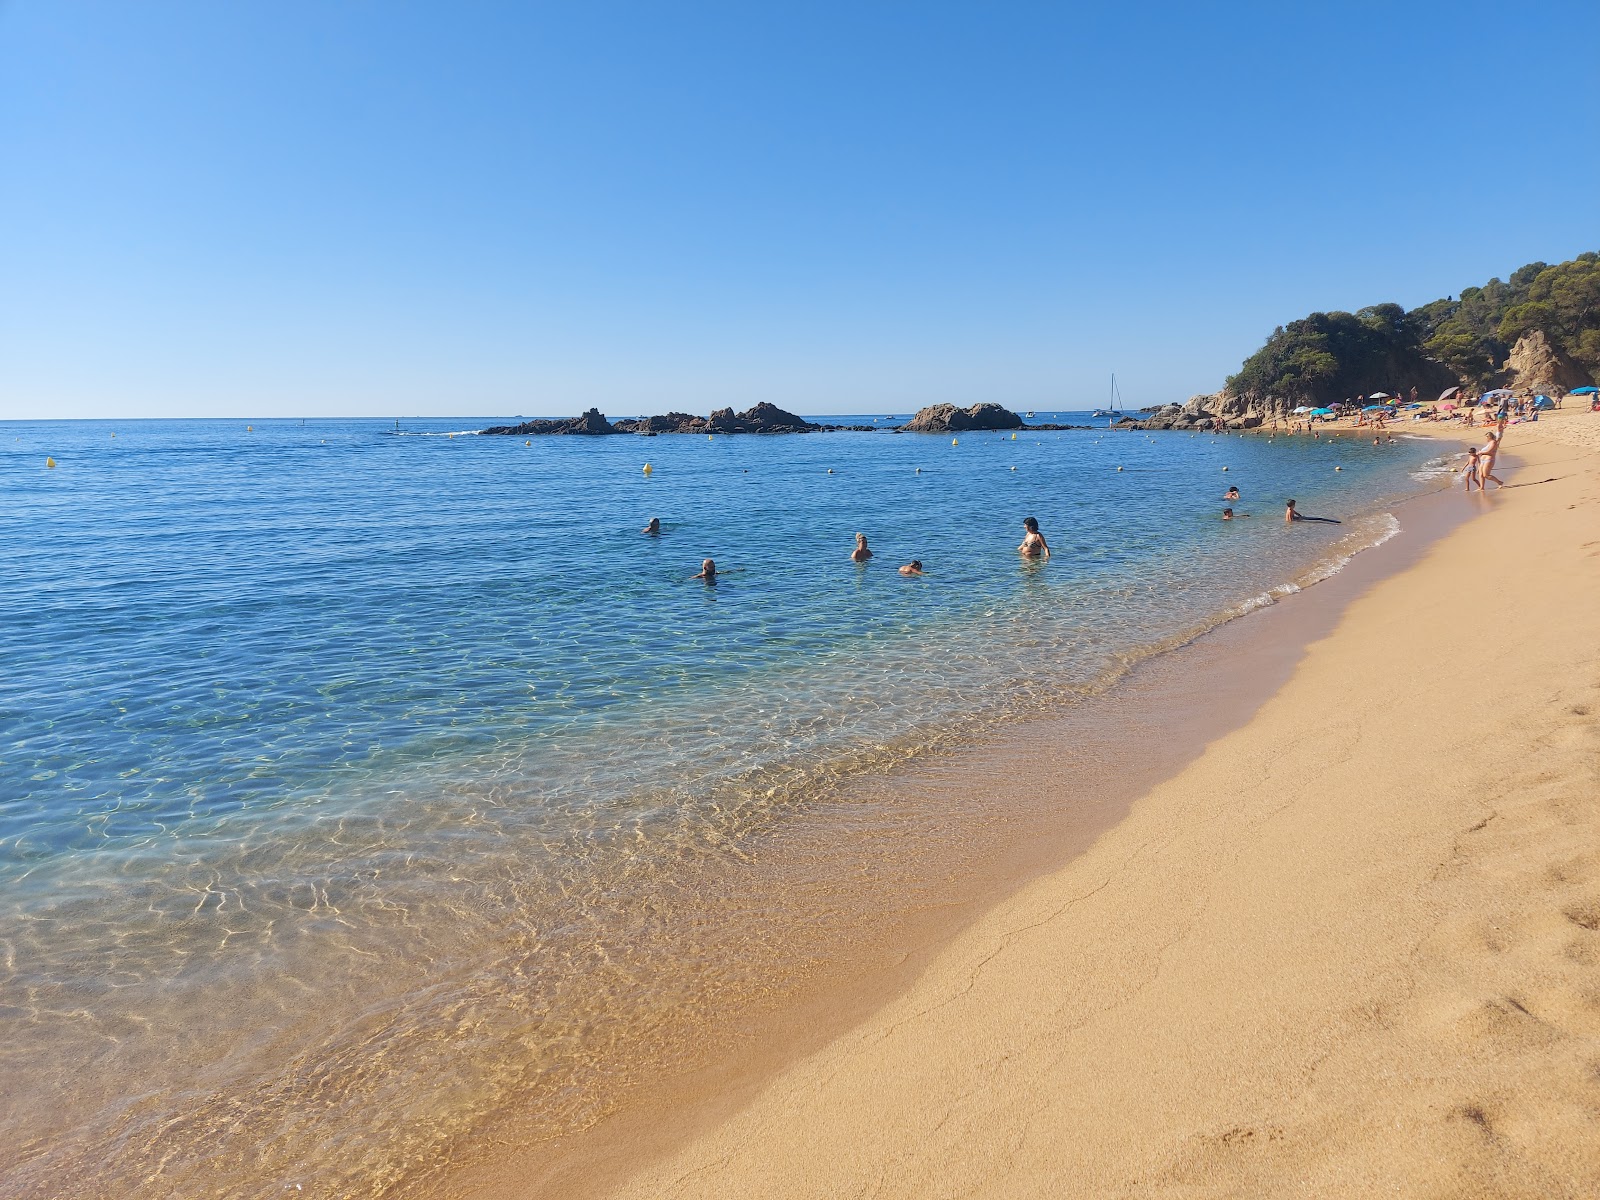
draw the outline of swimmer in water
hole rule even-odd
[[[1036,518],[1030,516],[1023,519],[1025,536],[1018,548],[1019,553],[1024,557],[1048,560],[1050,556],[1050,551],[1046,540],[1040,532]]]
[[[851,554],[851,561],[862,564],[873,556],[873,552],[868,548],[866,534],[858,532],[856,536],[856,545]]]
[[[1241,498],[1239,490],[1235,485],[1228,488],[1223,499],[1230,501],[1237,501]]]
[[[1286,502],[1285,523],[1301,522],[1342,523],[1336,519],[1321,517],[1306,516],[1297,511],[1295,500],[1290,499]]]
[[[921,560],[913,560],[909,563],[898,568],[900,574],[906,576],[922,576],[924,572]]]
[[[1241,513],[1237,513],[1230,507],[1225,507],[1222,512],[1221,519],[1225,521],[1230,521],[1249,517],[1252,514]]]
[[[657,517],[651,517],[646,527],[641,530],[642,533],[653,536],[657,536],[661,533],[660,519]]]
[[[691,578],[704,580],[707,584],[715,584],[717,575],[717,569],[714,560],[706,557],[703,561],[701,573]]]

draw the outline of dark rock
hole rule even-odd
[[[529,421],[515,426],[493,427],[483,430],[483,434],[526,435],[606,435],[618,432],[596,408],[592,408],[580,417],[550,420],[542,419]]]
[[[909,423],[899,428],[903,432],[930,432],[941,433],[974,430],[1003,430],[1025,428],[1024,422],[1016,413],[992,403],[978,403],[964,410],[949,404],[940,404],[926,407],[918,411]]]

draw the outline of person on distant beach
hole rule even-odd
[[[659,517],[651,517],[646,527],[641,530],[642,533],[652,536],[659,536],[661,529]]]
[[[717,575],[717,568],[713,559],[707,557],[703,561],[701,573],[691,578],[703,580],[709,584],[715,584]]]
[[[1239,490],[1236,486],[1230,486],[1225,493],[1224,499],[1230,501],[1238,501],[1241,497]]]
[[[856,545],[850,556],[853,562],[862,563],[873,557],[873,552],[868,548],[867,539],[864,533],[859,532],[855,535]]]
[[[1297,511],[1295,499],[1286,500],[1285,523],[1300,522],[1314,522],[1339,524],[1343,522],[1336,519],[1321,517],[1307,516]]]
[[[1500,487],[1505,487],[1504,483],[1493,472],[1500,446],[1502,434],[1498,431],[1490,433],[1488,440],[1477,452],[1479,490],[1486,491],[1488,482],[1492,480]]]
[[[1023,519],[1025,535],[1017,550],[1023,557],[1049,560],[1050,551],[1046,540],[1040,532],[1036,518],[1030,516]]]
[[[906,576],[920,576],[924,574],[923,565],[921,560],[912,560],[911,562],[898,568],[900,574]]]

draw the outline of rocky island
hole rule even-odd
[[[729,407],[713,411],[708,417],[674,412],[661,415],[610,421],[595,407],[575,418],[529,420],[519,424],[486,428],[482,434],[519,436],[548,435],[597,435],[630,434],[650,436],[661,434],[777,434],[847,431],[872,432],[924,432],[939,433],[984,430],[1051,430],[1081,427],[1049,424],[1028,425],[1014,412],[994,403],[977,403],[964,410],[948,403],[921,408],[909,422],[898,427],[879,424],[840,425],[815,423],[764,401],[741,414]]]

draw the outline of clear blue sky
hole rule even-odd
[[[994,400],[1019,409],[1092,406],[1114,370],[1131,405],[1215,389],[1276,325],[1315,309],[1422,303],[1538,259],[1558,261],[1600,246],[1600,3],[1438,4],[570,3],[0,1],[0,417],[570,414],[594,404],[613,415],[772,402],[807,413],[902,411],[930,402]]]

